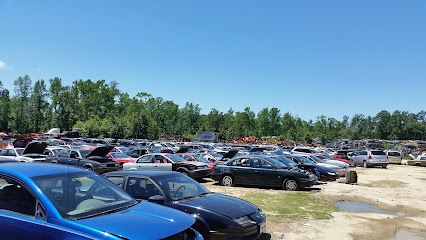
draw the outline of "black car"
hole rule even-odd
[[[61,151],[55,156],[47,157],[47,161],[51,163],[71,165],[81,167],[91,171],[94,171],[101,174],[107,172],[121,170],[122,168],[120,163],[109,160],[107,154],[112,150],[113,146],[101,146],[103,147],[98,147],[93,150],[83,150],[69,149],[65,149]]]
[[[294,156],[288,155],[290,156],[282,156],[280,160],[280,161],[284,161],[283,157],[288,159],[294,162],[299,168],[313,173],[322,181],[335,181],[340,178],[339,174],[334,170],[323,166],[318,165],[314,162],[310,160],[307,158],[299,156]]]
[[[174,172],[144,171],[125,171],[123,172],[113,172],[103,175],[108,179],[122,188],[134,198],[140,200],[146,200],[180,210],[193,216],[197,220],[193,228],[201,233],[205,239],[227,239],[231,240],[246,239],[258,239],[266,229],[266,216],[257,206],[246,201],[233,197],[221,194],[211,192],[194,180],[183,174]]]
[[[266,156],[247,156],[241,157],[229,161],[224,164],[219,164],[215,165],[214,170],[211,174],[211,178],[220,182],[221,185],[228,186],[233,186],[236,184],[247,185],[264,186],[281,187],[286,190],[295,191],[307,187],[313,186],[316,182],[317,178],[315,175],[303,172],[295,171],[279,161]]]

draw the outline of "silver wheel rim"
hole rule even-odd
[[[288,180],[285,185],[286,185],[286,189],[289,190],[293,191],[297,189],[297,185],[296,181],[292,180]]]
[[[224,186],[231,186],[233,181],[232,179],[233,178],[229,176],[225,176],[224,178],[223,176],[222,183]]]

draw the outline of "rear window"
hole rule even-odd
[[[400,156],[402,155],[398,152],[388,152],[388,156]]]
[[[371,154],[374,155],[385,155],[387,154],[383,151],[371,151]]]

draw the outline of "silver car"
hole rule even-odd
[[[353,152],[351,159],[353,163],[354,166],[362,166],[366,168],[376,166],[381,166],[382,168],[386,168],[389,163],[387,154],[384,151],[380,150],[365,150],[361,151],[357,151]]]

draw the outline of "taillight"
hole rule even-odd
[[[370,161],[372,158],[372,156],[370,154],[369,157]]]

